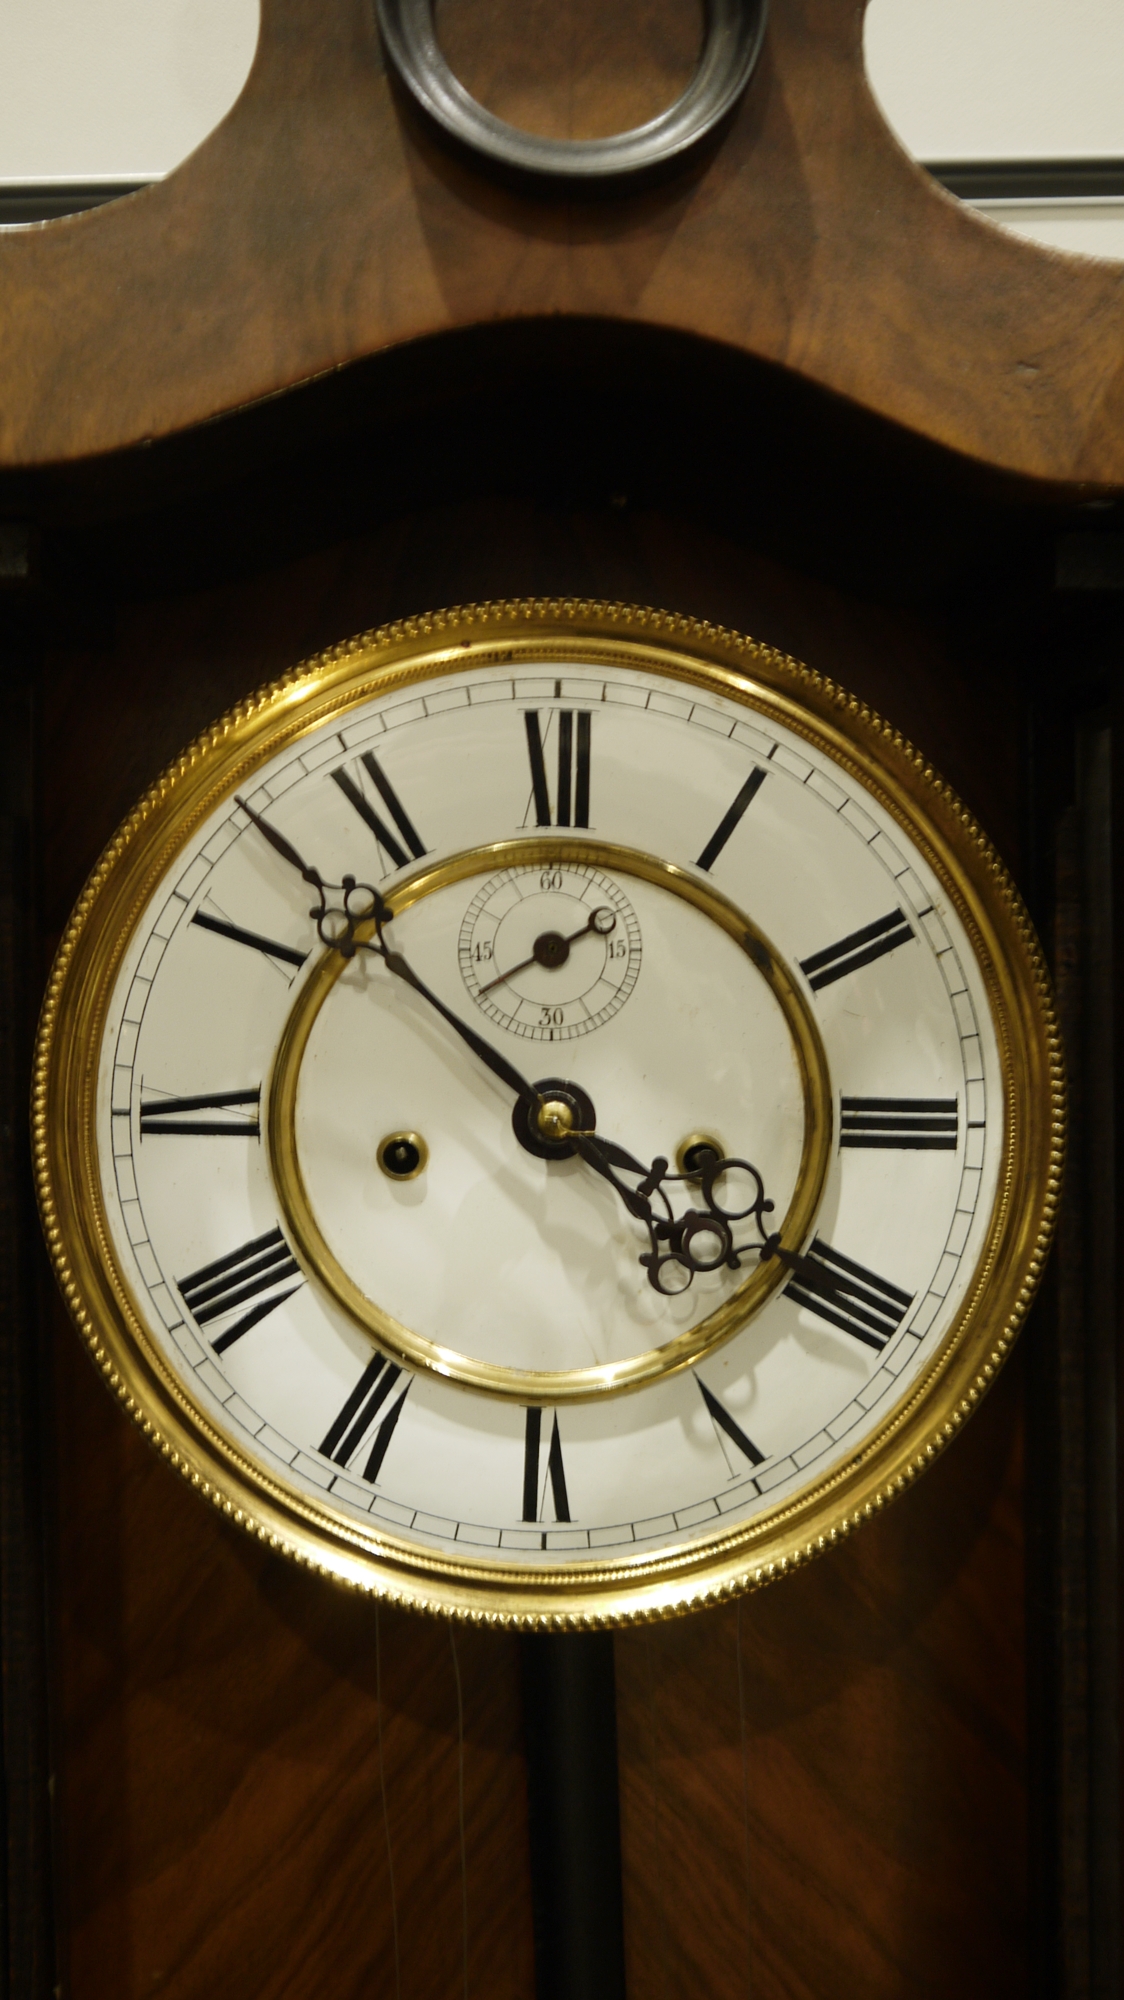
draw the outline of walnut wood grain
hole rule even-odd
[[[1124,269],[1056,254],[1003,234],[956,203],[911,163],[884,124],[865,80],[861,50],[862,0],[774,0],[764,56],[742,104],[713,155],[680,181],[622,202],[551,204],[505,190],[438,147],[387,81],[368,0],[263,0],[260,50],[243,94],[227,119],[165,183],[88,214],[5,235],[0,242],[0,467],[50,465],[161,438],[358,360],[431,335],[504,319],[577,314],[687,332],[776,364],[958,452],[1033,479],[1124,484]],[[604,15],[604,59],[622,81],[597,96],[597,121],[631,116],[637,45],[667,31],[666,7],[654,0],[625,0]],[[559,65],[559,38],[545,35],[466,65],[494,104],[527,102]]]
[[[1021,1594],[1022,1550],[1019,1382],[1012,1373],[988,1402],[962,1443],[910,1496],[838,1553],[742,1605],[617,1639],[628,1992],[650,2000],[813,2000],[862,1994],[864,2000],[1013,2000],[1027,1991],[1026,1729]]]
[[[524,2000],[533,1987],[525,1790],[516,1642],[383,1611],[273,1557],[223,1522],[165,1468],[96,1382],[59,1310],[55,1363],[59,1457],[58,1679],[58,1869],[63,1891],[63,1990],[74,2000],[195,2000],[253,1994],[255,2000],[361,2000],[464,1993],[468,1992]],[[459,1667],[463,1710],[464,1880],[460,1828],[461,1746],[456,1671]]]

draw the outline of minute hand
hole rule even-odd
[[[434,1007],[461,1038],[493,1073],[515,1091],[518,1098],[533,1105],[540,1103],[540,1094],[513,1065],[451,1010],[419,977],[402,955],[382,944],[381,955],[389,970],[408,984]]]
[[[428,1001],[496,1076],[516,1092],[516,1096],[535,1105],[540,1102],[539,1094],[510,1063],[453,1013],[418,977],[403,956],[386,946],[382,925],[392,914],[377,891],[370,887],[371,907],[364,918],[373,918],[378,942],[373,944],[356,937],[357,919],[345,910],[337,913],[345,919],[346,930],[340,938],[326,933],[322,919],[331,913],[327,905],[327,886],[317,869],[308,865],[292,844],[239,796],[236,801],[274,850],[321,894],[319,931],[323,942],[349,956],[359,947],[382,957],[389,969]],[[343,889],[355,888],[354,878],[345,878]]]
[[[240,797],[236,801],[275,851],[320,893],[318,931],[324,943],[349,958],[359,948],[382,958],[390,971],[419,993],[445,1020],[491,1072],[512,1089],[519,1100],[533,1106],[542,1106],[541,1095],[510,1062],[454,1013],[416,974],[405,958],[386,944],[382,926],[394,915],[375,888],[369,888],[372,903],[361,919],[342,910],[346,931],[336,938],[326,930],[324,920],[329,914],[326,885],[318,870],[310,866],[288,840]],[[666,1171],[667,1161],[658,1159],[648,1171],[624,1149],[594,1133],[574,1133],[573,1147],[585,1163],[611,1184],[629,1212],[648,1227],[654,1250],[661,1231],[649,1197]],[[635,1190],[622,1182],[614,1167],[644,1176]],[[373,921],[377,942],[357,937],[359,923]],[[342,887],[355,889],[354,878],[348,877]],[[593,918],[575,937],[593,927]]]

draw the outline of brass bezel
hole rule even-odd
[[[335,1256],[318,1226],[300,1165],[296,1128],[297,1095],[302,1061],[315,1020],[348,964],[339,952],[327,950],[302,981],[280,1039],[270,1078],[265,1126],[275,1190],[291,1242],[301,1262],[346,1315],[401,1365],[500,1399],[549,1406],[634,1391],[693,1365],[734,1335],[789,1275],[779,1257],[752,1264],[739,1286],[705,1318],[660,1346],[623,1361],[564,1371],[515,1370],[470,1357],[416,1333],[365,1296]],[[777,1231],[783,1249],[801,1251],[812,1229],[829,1169],[834,1120],[830,1076],[818,1026],[800,985],[760,930],[720,891],[674,864],[620,845],[534,835],[467,850],[418,869],[386,896],[393,915],[400,914],[430,893],[477,875],[548,862],[587,863],[609,873],[635,876],[682,898],[717,924],[741,948],[770,989],[788,1025],[803,1091],[806,1116],[796,1190]]]
[[[394,624],[331,649],[240,703],[187,749],[140,801],[100,858],[73,913],[51,971],[36,1046],[32,1107],[34,1167],[45,1236],[64,1297],[96,1363],[121,1401],[159,1450],[219,1509],[269,1545],[352,1586],[409,1606],[483,1623],[534,1628],[575,1628],[673,1615],[759,1586],[831,1546],[908,1485],[939,1453],[987,1390],[1018,1332],[1042,1271],[1056,1217],[1064,1147],[1064,1081],[1059,1037],[1041,952],[1018,892],[982,831],[951,791],[891,726],[833,682],[781,653],[732,632],[667,613],[588,601],[535,599],[450,610]],[[999,1051],[1004,1105],[1004,1156],[989,1230],[969,1291],[938,1352],[875,1431],[830,1471],[754,1520],[667,1550],[531,1569],[420,1548],[282,1484],[194,1404],[147,1332],[115,1261],[102,1210],[94,1130],[94,1091],[105,1006],[130,933],[172,858],[201,819],[247,781],[260,761],[367,695],[449,672],[549,663],[554,669],[575,658],[615,669],[644,668],[717,693],[775,720],[824,751],[872,794],[919,848],[967,932],[987,991]]]

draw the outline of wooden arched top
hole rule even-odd
[[[241,99],[203,146],[165,182],[96,211],[0,237],[0,467],[30,467],[94,456],[170,435],[426,334],[526,316],[583,315],[689,332],[786,368],[934,442],[1009,472],[1052,482],[1124,485],[1124,267],[1051,253],[1004,234],[948,196],[907,157],[885,124],[867,85],[860,44],[865,0],[774,0],[759,69],[719,146],[684,178],[623,200],[557,203],[510,191],[439,149],[387,77],[369,0],[263,0],[260,48]]]

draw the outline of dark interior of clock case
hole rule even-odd
[[[911,1492],[837,1551],[740,1603],[614,1639],[624,1957],[631,2000],[1048,1996],[1105,1947],[1116,1911],[1114,921],[1121,597],[1107,565],[1117,514],[983,472],[772,369],[685,339],[573,321],[535,322],[418,344],[181,438],[107,463],[6,480],[0,514],[33,524],[30,573],[0,592],[4,670],[2,1172],[4,1798],[12,1994],[220,1996],[528,1996],[537,1990],[521,1641],[375,1608],[266,1552],[176,1479],[104,1390],[68,1323],[37,1243],[23,1144],[29,1039],[51,952],[90,866],[136,796],[193,734],[244,693],[333,641],[414,611],[487,597],[577,595],[661,606],[741,629],[822,668],[899,725],[967,801],[1014,871],[1051,953],[1069,1050],[1073,1127],[1065,1212],[1052,1273],[1013,1359],[964,1433]]]

